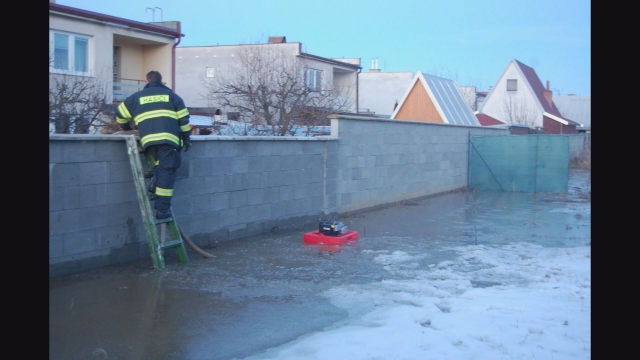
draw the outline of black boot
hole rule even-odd
[[[171,213],[169,212],[164,213],[157,210],[156,213],[156,218],[159,219],[164,219],[169,218],[171,217]]]

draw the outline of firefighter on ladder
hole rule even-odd
[[[138,130],[142,147],[151,154],[156,161],[149,187],[149,192],[154,193],[155,197],[154,205],[157,219],[165,219],[171,217],[171,200],[177,175],[177,171],[182,161],[181,150],[188,151],[191,146],[190,137],[191,130],[189,122],[189,114],[182,98],[162,83],[162,75],[157,71],[150,71],[146,76],[148,82],[143,89],[129,96],[117,107],[116,114],[117,122],[124,131],[132,130],[129,119],[133,119]]]

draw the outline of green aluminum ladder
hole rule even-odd
[[[151,254],[155,268],[162,269],[166,268],[164,253],[165,249],[171,248],[175,249],[179,264],[185,264],[188,260],[187,252],[176,221],[171,208],[171,217],[164,219],[156,219],[152,206],[145,180],[152,176],[152,170],[155,165],[155,159],[139,145],[139,142],[135,135],[127,135],[126,140],[127,150],[129,158],[140,207]],[[145,172],[142,166],[140,158],[140,153],[144,154],[149,171]],[[169,240],[165,241],[168,230]],[[157,230],[160,226],[160,232]]]

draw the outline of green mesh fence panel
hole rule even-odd
[[[515,192],[566,192],[568,188],[569,160],[570,156],[568,136],[559,135],[510,135],[508,136],[474,136],[470,138],[469,181],[469,188],[476,190]]]

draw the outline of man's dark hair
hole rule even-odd
[[[162,75],[157,71],[150,71],[146,76],[148,82],[162,82]]]

